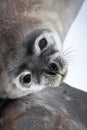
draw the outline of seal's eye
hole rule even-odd
[[[40,49],[42,50],[47,46],[47,42],[46,38],[42,38],[39,42],[38,44]]]
[[[26,72],[22,73],[19,77],[19,81],[21,85],[21,86],[25,87],[29,87],[29,86],[31,82],[31,73]]]
[[[23,84],[29,84],[31,81],[31,75],[30,74],[26,74],[23,78],[23,80],[22,78],[23,82],[22,80]]]
[[[30,88],[32,77],[31,73],[29,71],[25,71],[23,72],[14,79],[14,84],[15,82],[16,87],[26,88]]]

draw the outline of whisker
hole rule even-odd
[[[62,56],[67,60],[71,61],[74,60],[72,61],[77,60],[76,56],[78,52],[77,51],[76,47],[74,46],[75,47],[72,46],[67,48],[63,51]]]
[[[78,59],[79,61],[78,53],[80,52],[76,51],[79,49],[77,47],[79,46],[70,46],[67,48],[65,48],[62,54],[62,55],[65,59],[67,63],[70,68],[72,67],[73,68],[77,68],[79,66],[78,62],[79,64]]]
[[[76,48],[78,47],[74,46],[71,46],[65,49],[64,50],[62,54],[63,55],[65,56],[68,55],[77,53],[77,49]]]
[[[67,61],[77,61],[79,60],[75,57],[73,57],[70,56],[65,58]]]
[[[77,57],[73,55],[74,56],[71,55],[67,55],[69,56],[64,56],[65,59],[77,59]]]
[[[65,53],[67,50],[76,49],[76,47],[74,46],[70,46],[66,48],[65,48],[63,52]]]
[[[77,53],[75,50],[69,50],[65,53],[62,54],[65,56],[66,56]]]

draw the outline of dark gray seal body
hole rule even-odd
[[[20,99],[12,100],[5,101],[0,109],[0,129],[3,130],[87,130],[87,93],[81,91],[71,87],[66,84],[62,83],[61,86],[54,88],[49,88],[45,89],[41,92],[38,92],[38,94],[32,94],[28,96],[24,97]]]

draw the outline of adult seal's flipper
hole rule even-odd
[[[62,85],[56,88],[48,88],[45,92],[45,90],[41,93],[36,94],[38,95],[30,95],[22,99],[6,101],[3,105],[1,110],[0,108],[0,130],[87,130],[87,93],[81,91],[71,87],[66,84],[60,84]]]

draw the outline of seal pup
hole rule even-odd
[[[5,0],[4,1],[0,0],[0,97],[3,98],[16,98],[40,91],[45,88],[48,87],[57,87],[64,79],[67,73],[68,69],[68,65],[66,60],[63,55],[63,42],[66,35],[68,31],[70,26],[75,18],[76,15],[83,1],[84,0],[74,0],[76,1],[68,0],[43,0],[45,1],[39,0]]]

